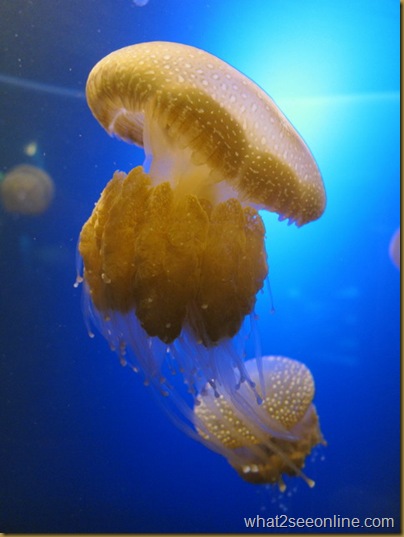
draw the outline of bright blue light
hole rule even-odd
[[[254,3],[254,9],[249,10],[244,1],[234,0],[230,13],[227,5],[218,7],[205,35],[207,48],[239,69],[259,84],[276,102],[310,147],[323,175],[328,197],[326,212],[319,222],[297,229],[278,223],[273,215],[263,215],[267,224],[269,256],[274,275],[279,262],[284,277],[292,258],[296,264],[300,258],[305,260],[305,270],[324,271],[324,263],[332,264],[331,257],[340,251],[343,258],[347,252],[354,252],[374,230],[387,236],[399,223],[399,3],[393,0],[379,1],[346,0],[342,2],[263,0]]]

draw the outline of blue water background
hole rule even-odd
[[[388,255],[389,240],[399,224],[400,166],[399,147],[399,3],[395,0],[253,0],[249,1],[153,0],[139,8],[130,0],[10,0],[2,2],[0,24],[0,172],[22,162],[40,165],[55,179],[55,202],[45,214],[36,218],[14,217],[0,211],[1,374],[0,379],[0,532],[245,532],[244,517],[303,516],[394,517],[396,532],[400,523],[400,278]],[[127,171],[144,160],[140,150],[108,137],[87,109],[83,91],[89,70],[105,54],[123,46],[148,40],[171,40],[198,46],[226,60],[261,85],[270,94],[310,146],[323,175],[329,201],[323,218],[299,229],[264,213],[274,313],[267,293],[259,296],[257,308],[263,353],[285,355],[308,364],[316,381],[316,404],[327,444],[308,459],[305,472],[317,482],[312,490],[300,479],[287,479],[287,493],[243,482],[225,460],[175,429],[138,376],[123,368],[102,337],[88,338],[81,311],[81,289],[74,289],[77,234],[115,168]],[[24,146],[35,140],[39,152],[31,158],[24,153]]]

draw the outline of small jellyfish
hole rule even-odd
[[[314,394],[314,383],[311,373],[305,365],[289,358],[278,356],[265,356],[257,360],[250,360],[245,363],[250,379],[255,383],[260,400],[260,405],[256,400],[253,392],[245,382],[237,392],[216,396],[211,386],[207,385],[196,400],[194,411],[194,423],[202,441],[210,448],[226,457],[242,478],[251,483],[259,483],[278,484],[282,491],[286,489],[282,475],[301,476],[311,487],[315,483],[302,472],[306,458],[317,444],[325,444],[321,431],[316,409],[312,402]]]
[[[169,399],[187,424],[193,423],[192,404],[207,384],[216,395],[229,395],[236,408],[248,420],[250,416],[237,389],[244,385],[256,396],[244,362],[245,330],[254,330],[253,313],[257,295],[268,273],[264,224],[257,210],[273,211],[299,226],[319,218],[325,209],[325,191],[321,176],[309,149],[269,96],[244,75],[214,56],[196,48],[175,43],[151,42],[130,46],[109,54],[92,69],[86,85],[86,96],[91,112],[110,135],[145,148],[145,163],[126,173],[118,170],[106,186],[90,217],[82,228],[78,247],[83,263],[83,273],[77,277],[77,284],[84,281],[85,317],[92,320],[123,361],[144,374],[146,383],[151,384]],[[174,380],[174,371],[182,380],[187,392],[183,393]]]
[[[52,180],[48,174],[43,170],[31,165],[18,165],[10,170],[4,177],[0,184],[0,192],[2,204],[4,208],[7,212],[25,215],[39,215],[46,211],[53,198],[54,192],[54,185]]]
[[[35,141],[30,141],[30,142],[26,144],[23,148],[23,152],[28,156],[32,157],[36,155],[38,151],[38,143]]]
[[[133,4],[138,7],[142,7],[148,4],[149,0],[133,0]]]
[[[390,241],[389,248],[389,255],[391,260],[396,267],[400,270],[400,228],[398,228],[393,235]]]

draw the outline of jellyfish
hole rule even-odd
[[[54,192],[54,185],[52,180],[48,174],[43,170],[31,165],[18,165],[10,170],[4,177],[0,184],[0,192],[2,204],[4,208],[7,212],[25,215],[39,215],[46,211],[53,198]]]
[[[194,424],[202,442],[213,450],[226,457],[230,464],[244,480],[256,484],[277,484],[282,492],[286,488],[283,478],[283,474],[302,477],[310,487],[315,483],[302,472],[306,458],[317,444],[325,444],[320,428],[316,409],[312,402],[314,394],[314,381],[308,368],[300,362],[281,356],[265,356],[260,358],[246,361],[245,365],[250,378],[256,385],[262,403],[257,406],[253,393],[245,383],[240,386],[238,392],[225,394],[216,397],[211,386],[207,384],[195,402],[194,411]],[[235,396],[242,402],[243,412],[234,401]]]
[[[250,80],[225,62],[202,50],[177,43],[151,42],[125,47],[106,56],[91,70],[86,87],[87,101],[92,113],[109,134],[144,148],[145,162],[126,173],[118,170],[107,184],[80,235],[78,248],[83,266],[75,284],[84,283],[84,311],[90,334],[94,324],[118,354],[122,362],[143,373],[146,384],[151,384],[173,404],[179,426],[186,422],[188,430],[195,430],[193,405],[208,384],[216,397],[231,396],[236,409],[248,419],[257,419],[257,428],[266,426],[258,411],[250,412],[238,391],[245,384],[257,400],[261,399],[244,361],[246,338],[256,331],[254,310],[257,294],[263,287],[268,271],[264,225],[258,210],[278,212],[280,219],[301,226],[319,218],[325,209],[325,192],[320,172],[307,146],[268,95]],[[182,392],[176,379],[182,378]]]
[[[390,241],[389,246],[389,255],[391,260],[396,267],[400,270],[400,228],[398,228],[393,235]]]
[[[24,154],[30,157],[32,157],[36,155],[38,151],[38,143],[35,141],[29,141],[23,148],[23,150]]]

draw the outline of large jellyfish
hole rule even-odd
[[[54,195],[54,185],[52,180],[48,174],[43,170],[34,166],[25,164],[16,166],[7,173],[0,184],[0,194],[3,207],[8,212],[26,215],[38,215],[46,211],[52,200]]]
[[[89,74],[86,90],[87,101],[94,115],[108,133],[145,148],[146,161],[126,174],[118,170],[107,185],[80,235],[79,247],[84,269],[77,282],[84,281],[86,317],[93,321],[122,360],[145,375],[145,382],[153,384],[170,402],[180,416],[179,425],[185,420],[195,432],[197,414],[191,410],[209,385],[216,397],[230,398],[237,414],[276,437],[280,424],[269,425],[259,409],[260,395],[244,362],[245,337],[248,330],[255,331],[253,313],[257,293],[262,287],[268,271],[264,241],[265,230],[258,209],[273,211],[299,226],[320,217],[325,207],[325,193],[320,173],[308,148],[271,99],[249,79],[219,59],[199,49],[175,43],[151,42],[127,47],[112,53],[100,61]],[[254,407],[241,396],[241,389],[250,391],[255,401]],[[181,394],[174,373],[179,373],[188,394]]]

